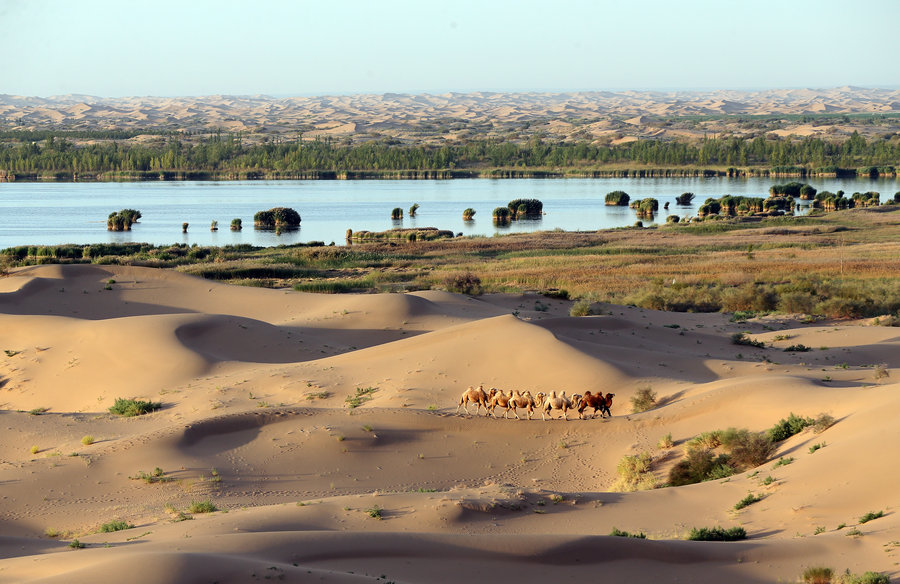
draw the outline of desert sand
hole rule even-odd
[[[388,137],[418,144],[482,138],[516,139],[538,134],[550,140],[612,140],[627,137],[669,139],[700,139],[710,134],[759,135],[759,131],[775,131],[784,136],[845,137],[855,131],[868,136],[894,133],[895,124],[880,126],[849,119],[789,118],[825,114],[893,114],[900,111],[900,90],[845,86],[829,88],[781,89],[750,91],[726,90],[702,91],[623,91],[502,93],[488,92],[429,94],[374,94],[278,97],[264,95],[169,97],[140,96],[112,98],[84,95],[37,97],[0,94],[0,123],[12,129],[102,130],[109,129],[241,132],[246,143],[258,142],[263,136],[283,136],[293,141],[301,132],[305,140],[328,137],[356,141],[379,140]],[[710,117],[695,124],[679,125],[663,121],[684,116]],[[750,116],[775,116],[771,126],[746,125]],[[141,142],[155,138],[141,134],[131,140]]]
[[[733,323],[723,314],[673,314],[602,304],[600,316],[569,317],[571,302],[528,294],[467,297],[438,291],[377,295],[322,295],[223,285],[167,270],[112,266],[45,266],[17,268],[0,281],[0,519],[0,582],[472,582],[791,582],[809,565],[900,575],[900,423],[900,335],[897,328],[872,326],[870,321],[805,323],[785,316]],[[680,456],[685,441],[703,432],[732,426],[762,431],[793,412],[806,417],[828,412],[838,421],[819,435],[807,430],[780,443],[773,459],[753,471],[695,485],[615,493],[617,462],[625,455],[648,451],[660,482]],[[503,389],[614,392],[611,418],[518,420],[455,412],[461,391],[478,383]],[[749,539],[739,542],[685,542],[692,527],[744,526]],[[778,346],[778,334],[814,349],[803,354],[733,345],[730,335],[739,330]],[[107,412],[117,397],[162,401],[162,410],[131,419]],[[646,385],[658,393],[659,406],[633,415],[629,398]],[[194,501],[210,499],[217,512],[178,516]],[[376,388],[358,408],[344,400],[359,388]],[[738,512],[732,507],[750,491],[766,498]],[[153,483],[130,478],[159,467],[167,480]],[[98,534],[99,526],[118,519],[134,528]],[[648,540],[608,536],[613,528],[646,533]],[[882,510],[885,516],[860,525],[860,516]],[[667,432],[675,439],[671,450],[656,447]],[[789,465],[774,466],[780,457],[794,457]],[[535,312],[537,298],[549,307]],[[87,547],[69,548],[74,538]]]

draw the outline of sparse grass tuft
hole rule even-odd
[[[828,445],[824,442],[820,443],[817,443],[810,446],[809,451],[810,454],[814,453],[818,450]]]
[[[30,453],[32,454],[36,454],[40,452],[40,448],[38,446],[34,445],[30,448]]]
[[[826,567],[809,567],[803,572],[802,577],[804,584],[831,584],[833,576],[833,569]]]
[[[81,542],[77,539],[73,539],[68,545],[70,548],[75,549],[82,549],[86,547],[86,544],[85,544]]]
[[[750,493],[733,506],[735,510],[740,510],[748,506],[757,502],[761,501],[764,497],[763,495],[758,495]]]
[[[306,394],[306,399],[311,401],[317,399],[326,399],[330,397],[331,393],[327,391],[323,391],[319,392],[312,392]]]
[[[109,408],[109,411],[114,414],[126,417],[131,417],[146,414],[160,409],[163,405],[157,402],[129,399],[117,398],[113,406]]]
[[[835,418],[829,414],[825,413],[821,413],[816,417],[812,426],[815,433],[820,433],[824,431],[829,428],[836,423]]]
[[[45,407],[40,407],[32,409],[28,413],[31,415],[36,416],[41,415],[49,411],[49,408]]]
[[[861,575],[851,574],[848,569],[839,579],[839,584],[890,584],[890,578],[886,575],[878,572],[868,571]]]
[[[778,466],[783,466],[791,464],[794,460],[794,457],[781,457],[774,465],[772,469],[780,467]]]
[[[671,433],[667,433],[666,435],[660,438],[656,446],[661,449],[669,449],[674,446],[674,442]]]
[[[376,505],[371,508],[367,509],[366,512],[369,516],[369,517],[374,518],[380,520],[383,518],[383,509]]]
[[[734,527],[727,529],[718,527],[712,528],[693,528],[687,538],[689,541],[733,541],[742,540],[747,538],[745,529],[742,527]]]
[[[354,409],[371,399],[371,395],[378,389],[375,387],[371,387],[363,388],[357,387],[355,395],[344,398],[348,408]]]
[[[86,435],[82,437],[81,442],[84,446],[92,445],[95,441],[94,437],[90,435]]]

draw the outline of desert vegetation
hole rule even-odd
[[[162,407],[161,403],[149,401],[131,399],[117,398],[114,403],[109,409],[110,413],[126,417],[130,417],[142,415],[158,410]]]

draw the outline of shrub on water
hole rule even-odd
[[[473,208],[468,208],[463,211],[463,215],[462,216],[464,221],[469,221],[473,219],[476,213],[476,212]]]
[[[280,207],[276,207],[268,210],[257,212],[254,216],[254,226],[262,228],[294,228],[299,227],[301,220],[300,215],[293,208]]]
[[[493,210],[492,215],[493,221],[501,224],[508,223],[510,219],[510,211],[508,207],[498,207]]]
[[[391,219],[394,220],[402,220],[403,218],[403,211],[402,209],[398,207],[399,208],[394,208],[391,213]]]
[[[676,204],[685,206],[690,205],[695,196],[692,192],[685,192],[675,198]]]
[[[618,190],[608,193],[605,198],[605,204],[612,206],[628,206],[630,200],[630,196],[623,191]]]
[[[242,230],[242,219],[238,218],[233,218],[230,224],[230,230],[234,231],[238,231]]]

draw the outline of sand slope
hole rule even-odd
[[[552,299],[546,313],[518,309],[535,298],[511,295],[475,299],[439,292],[392,295],[318,295],[221,285],[170,271],[123,267],[43,266],[17,270],[0,281],[0,428],[0,582],[114,582],[209,581],[440,582],[510,580],[736,582],[794,581],[807,565],[898,574],[900,523],[897,516],[900,448],[900,332],[862,322],[804,324],[787,319],[730,324],[724,315],[670,314],[606,305],[600,317],[568,318],[568,303]],[[756,469],[718,481],[629,493],[613,492],[621,456],[648,451],[658,480],[664,481],[686,441],[704,431],[737,426],[762,431],[792,412],[809,417],[826,411],[838,421],[819,435],[808,430],[780,443],[773,459]],[[611,419],[505,419],[455,413],[464,387],[478,383],[503,389],[615,392]],[[691,527],[744,526],[750,539],[734,543],[683,542]],[[106,413],[116,396],[161,401],[162,410],[136,418],[120,418]],[[657,392],[660,406],[643,413],[631,414],[630,398],[645,385]],[[211,499],[221,511],[178,521],[192,501]],[[731,344],[731,333],[745,330],[774,348],[759,349]],[[112,533],[97,533],[102,523],[123,519],[136,527]],[[607,536],[613,527],[649,535],[650,541]],[[741,511],[732,508],[749,491],[765,498]],[[359,389],[373,388],[353,410],[344,401]],[[165,482],[148,483],[136,477],[159,467]],[[670,432],[677,446],[659,450],[657,440]],[[885,516],[859,525],[862,514],[882,510]],[[810,352],[783,352],[790,343],[815,347]],[[74,537],[88,546],[78,551],[67,547]]]

